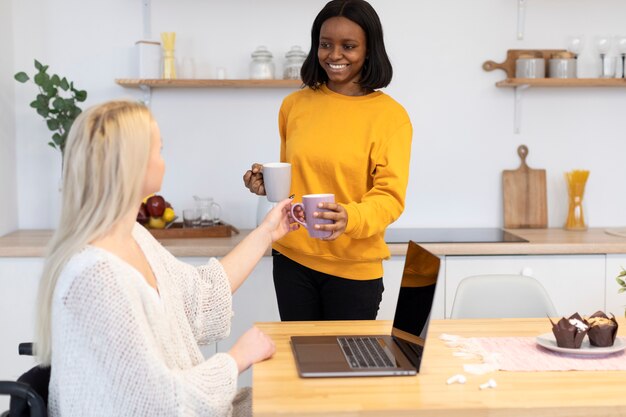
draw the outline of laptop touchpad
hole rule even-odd
[[[341,350],[338,344],[313,344],[309,345],[298,345],[295,349],[298,357],[301,363],[330,362],[345,362],[345,359]]]

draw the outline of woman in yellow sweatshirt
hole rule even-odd
[[[365,0],[332,0],[323,8],[314,21],[311,33],[311,49],[300,71],[305,88],[285,97],[278,116],[281,141],[280,160],[292,164],[292,191],[297,198],[307,194],[334,193],[336,203],[323,203],[322,207],[331,210],[314,216],[333,220],[334,224],[322,225],[320,229],[331,231],[331,236],[324,239],[310,238],[304,229],[291,233],[273,244],[274,281],[281,320],[336,320],[375,319],[384,290],[382,261],[391,255],[384,241],[385,228],[400,216],[403,210],[408,179],[412,134],[412,124],[403,106],[378,89],[388,85],[392,77],[392,67],[385,50],[381,23],[374,9]],[[244,175],[244,183],[252,193],[265,195],[261,164],[254,164]]]

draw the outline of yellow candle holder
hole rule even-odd
[[[568,191],[569,201],[568,214],[564,229],[569,230],[587,230],[587,226],[585,222],[582,202],[586,183],[589,175],[589,170],[573,170],[573,171],[565,173],[565,175],[568,185]]]
[[[176,69],[175,65],[174,50],[176,34],[175,32],[162,32],[161,37],[163,48],[163,68],[162,79],[176,79]]]

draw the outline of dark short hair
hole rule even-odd
[[[362,69],[359,84],[364,89],[376,89],[386,87],[391,82],[393,71],[392,66],[385,49],[381,22],[374,8],[365,0],[332,0],[326,4],[314,20],[311,32],[311,48],[301,68],[301,77],[304,84],[314,89],[318,89],[321,84],[328,82],[328,76],[319,63],[317,54],[319,46],[319,40],[322,24],[331,17],[344,17],[358,24],[365,31],[367,48],[367,57]]]

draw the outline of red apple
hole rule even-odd
[[[149,218],[146,207],[146,204],[142,203],[139,209],[137,216],[137,222],[142,223],[140,224],[145,224],[148,222]]]
[[[165,201],[163,197],[158,195],[153,195],[147,199],[146,204],[146,208],[149,216],[154,217],[161,217],[166,207]]]

